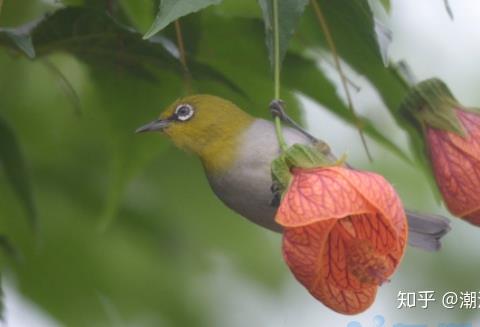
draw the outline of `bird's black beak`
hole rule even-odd
[[[136,129],[135,133],[140,133],[154,131],[160,131],[162,130],[169,125],[170,121],[171,120],[165,119],[158,119],[156,120],[151,122],[147,124]]]

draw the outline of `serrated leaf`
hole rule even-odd
[[[40,20],[15,29],[9,29],[10,33],[14,32],[25,37],[31,37],[36,56],[41,57],[56,52],[67,52],[81,59],[94,64],[109,65],[118,70],[124,69],[142,76],[152,77],[147,65],[153,65],[165,69],[181,71],[179,63],[161,44],[143,41],[139,34],[117,24],[113,19],[103,12],[89,8],[75,7],[69,7],[58,11]],[[5,42],[5,31],[0,31],[0,45],[7,46],[13,48],[11,42]]]
[[[33,46],[32,40],[30,35],[21,34],[16,31],[12,29],[2,28],[0,28],[0,33],[2,33],[22,51],[23,51],[25,55],[31,59],[35,58],[35,50]]]
[[[198,0],[194,1],[188,0],[161,0],[159,10],[157,16],[154,21],[149,30],[144,36],[144,39],[148,39],[157,33],[173,21],[179,18],[192,13],[198,11],[211,5],[219,4],[222,0]]]
[[[155,38],[148,40],[143,40],[140,34],[124,26],[120,25],[104,12],[89,8],[77,7],[68,7],[28,24],[14,29],[0,30],[0,46],[8,47],[27,55],[32,52],[36,53],[36,57],[42,57],[58,52],[67,52],[90,64],[99,66],[103,68],[108,67],[112,72],[125,71],[140,78],[154,81],[158,78],[155,72],[159,69],[176,73],[183,74],[183,70],[178,57],[167,47],[167,43],[172,46],[176,46],[171,42],[163,42]],[[228,85],[236,92],[240,90],[221,73],[216,71],[208,65],[198,63],[193,60],[189,60],[189,68],[197,73],[193,78],[217,80]],[[9,38],[11,33],[33,40],[33,45],[28,52]]]
[[[309,0],[258,0],[260,6],[262,11],[265,26],[266,42],[269,53],[270,62],[273,68],[274,62],[274,38],[273,1],[277,1],[278,8],[279,32],[279,39],[280,61],[282,61],[288,48],[289,41],[293,35],[298,24],[299,20],[303,13]]]
[[[36,221],[36,213],[31,186],[25,162],[14,132],[8,124],[0,117],[0,165],[3,169],[6,177],[16,195],[23,206],[32,225],[35,225]]]

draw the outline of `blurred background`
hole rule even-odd
[[[155,41],[155,46],[143,46],[138,35],[108,36],[117,30],[100,19],[78,18],[72,13],[43,28],[33,40],[37,57],[31,61],[0,37],[0,107],[0,123],[5,124],[0,145],[13,136],[24,162],[18,160],[15,173],[23,176],[13,184],[7,169],[0,171],[0,232],[4,250],[1,257],[5,326],[346,326],[354,320],[365,326],[381,326],[375,318],[382,315],[385,325],[410,324],[470,323],[480,325],[480,309],[444,309],[439,301],[445,291],[480,291],[478,272],[480,255],[477,249],[479,230],[459,220],[452,219],[453,230],[445,239],[442,251],[432,254],[408,247],[404,261],[391,282],[381,287],[375,304],[363,314],[353,317],[336,314],[312,298],[290,273],[282,259],[280,249],[281,236],[252,225],[222,205],[210,191],[199,162],[157,135],[133,135],[135,128],[153,119],[166,105],[186,93],[181,67],[169,61],[168,51],[175,53],[173,29],[167,28]],[[448,215],[436,199],[427,177],[419,165],[406,163],[401,154],[414,158],[408,146],[409,133],[400,128],[391,107],[403,97],[397,82],[382,71],[381,58],[365,56],[352,33],[352,57],[343,56],[348,77],[359,89],[352,92],[356,109],[385,139],[368,134],[367,141],[375,160],[369,163],[355,127],[335,111],[345,107],[345,97],[330,56],[320,43],[306,46],[320,30],[312,30],[307,12],[285,61],[282,93],[293,115],[299,118],[313,134],[329,142],[337,154],[347,153],[351,164],[381,173],[392,182],[408,207]],[[274,94],[260,13],[254,0],[243,3],[225,0],[222,4],[183,18],[182,24],[194,90],[217,94],[235,101],[251,113],[268,117],[267,104]],[[480,56],[480,4],[467,0],[450,0],[454,20],[449,17],[443,1],[392,0],[387,14],[379,10],[377,17],[393,31],[393,41],[388,50],[392,61],[406,60],[418,80],[436,76],[447,82],[458,99],[467,106],[478,106],[480,99],[476,86],[480,83],[477,60]],[[0,27],[19,26],[61,6],[57,1],[5,0],[0,15]],[[106,10],[121,23],[144,33],[153,20],[157,4],[151,0],[123,1]],[[437,301],[427,309],[397,309],[398,291],[435,291]],[[358,28],[348,18],[331,22],[334,36],[337,23],[347,36]],[[82,32],[102,29],[105,38],[81,40]],[[305,73],[310,66],[296,57],[301,55],[322,74],[315,78]],[[89,1],[65,1],[85,9]],[[18,190],[18,185],[31,190],[32,198]],[[345,51],[338,33],[340,54]],[[79,38],[62,37],[66,32]],[[365,75],[375,68],[381,72]]]

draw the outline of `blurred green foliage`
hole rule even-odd
[[[159,137],[138,137],[133,134],[135,128],[156,116],[165,106],[187,92],[185,74],[179,59],[175,29],[172,23],[148,40],[141,39],[157,15],[158,1],[150,0],[89,1],[71,0],[62,3],[30,0],[5,1],[0,16],[0,176],[0,235],[5,254],[1,257],[2,271],[14,277],[21,292],[67,326],[98,326],[126,324],[152,326],[211,326],[215,323],[206,313],[204,300],[195,285],[195,276],[211,270],[213,257],[220,252],[232,260],[236,270],[276,290],[286,271],[280,257],[279,238],[241,219],[222,205],[208,189],[208,184],[196,159],[173,148],[171,144]],[[268,105],[274,93],[261,11],[257,1],[225,0],[220,4],[180,19],[193,91],[211,93],[231,99],[252,114],[268,117]],[[395,112],[406,90],[395,73],[384,67],[374,32],[374,21],[366,0],[321,0],[320,4],[326,16],[342,60],[370,81],[399,123],[402,119]],[[313,11],[307,6],[283,65],[281,94],[293,116],[299,118],[300,106],[297,95],[306,95],[349,124],[356,125],[356,120],[317,62],[330,54]],[[379,131],[371,121],[359,117],[365,133],[407,162],[412,157]],[[29,221],[38,216],[37,228],[33,229]],[[293,31],[295,22],[289,22],[286,33]]]

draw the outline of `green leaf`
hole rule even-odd
[[[21,258],[20,254],[14,246],[6,236],[0,234],[0,249],[2,249],[5,255],[15,261],[20,262]],[[1,319],[1,315],[2,311],[1,304],[1,295],[0,298],[0,321]],[[0,288],[0,295],[1,293],[1,286]],[[1,281],[1,277],[0,275],[0,279]]]
[[[119,4],[123,10],[129,20],[140,32],[145,33],[148,29],[151,23],[155,16],[154,14],[155,8],[155,0],[137,0],[133,1],[129,0],[119,0]]]
[[[89,8],[75,7],[70,7],[65,9],[61,9],[37,22],[29,24],[14,30],[10,29],[10,33],[14,32],[25,37],[31,37],[33,44],[33,48],[38,58],[56,52],[67,52],[89,63],[109,67],[116,70],[126,70],[132,73],[149,78],[153,78],[149,66],[181,72],[181,68],[179,62],[172,54],[168,52],[162,44],[142,40],[140,35],[116,23],[104,12]],[[16,48],[1,35],[7,32],[0,30],[0,45]]]
[[[387,12],[390,12],[391,8],[391,5],[390,0],[380,0],[380,2],[383,6]]]
[[[273,1],[278,1],[279,27],[279,39],[280,61],[282,61],[288,48],[289,42],[294,33],[300,18],[302,15],[309,0],[258,0],[260,6],[262,10],[263,18],[265,26],[266,43],[269,53],[270,62],[273,68],[274,62],[274,39],[273,28],[274,24],[273,17]]]
[[[223,0],[221,4],[215,7],[215,12],[220,15],[228,17],[256,18],[261,18],[262,13],[258,5],[255,1],[249,1],[227,0]]]
[[[75,89],[66,76],[62,73],[63,72],[59,69],[51,62],[45,57],[42,62],[47,69],[57,78],[60,86],[62,90],[67,97],[70,101],[73,107],[76,114],[79,115],[81,114],[81,107],[80,98]]]
[[[31,59],[35,58],[35,50],[33,46],[32,40],[30,35],[21,33],[13,29],[0,28],[0,33],[3,33],[4,36],[0,35],[0,43],[3,37],[5,43],[5,36],[22,51],[23,51],[25,55]]]
[[[119,25],[112,18],[102,11],[89,8],[77,7],[70,7],[56,11],[56,13],[15,29],[0,30],[0,46],[8,47],[14,50],[19,50],[30,58],[46,56],[58,52],[67,52],[88,63],[104,69],[108,68],[116,73],[125,71],[135,76],[152,81],[156,81],[159,70],[173,72],[181,76],[183,72],[174,43],[165,37],[148,40],[143,40],[139,34],[124,26]],[[241,93],[239,88],[230,80],[207,64],[201,64],[190,58],[189,67],[195,79],[206,80],[204,79],[216,80],[227,85],[235,91]],[[65,79],[62,79],[62,85],[78,110],[78,100],[73,89]],[[10,37],[12,34],[33,41],[33,45],[27,48],[18,43],[14,43]]]
[[[86,1],[84,0],[61,0],[62,4],[66,5],[67,6],[81,6],[86,4]]]
[[[22,204],[32,225],[35,225],[36,221],[36,212],[29,178],[25,162],[15,135],[13,131],[7,123],[0,116],[0,166],[2,167],[9,182],[19,200]]]
[[[179,18],[192,13],[200,10],[211,5],[219,4],[222,0],[198,0],[194,1],[188,0],[161,0],[158,14],[150,28],[148,32],[144,35],[144,39],[148,39],[157,33],[173,21]]]
[[[30,21],[39,16],[55,9],[62,5],[59,1],[49,1],[27,0],[13,1],[3,0],[3,5],[1,9],[0,25],[3,27],[6,26],[16,26],[24,23],[25,22]]]

